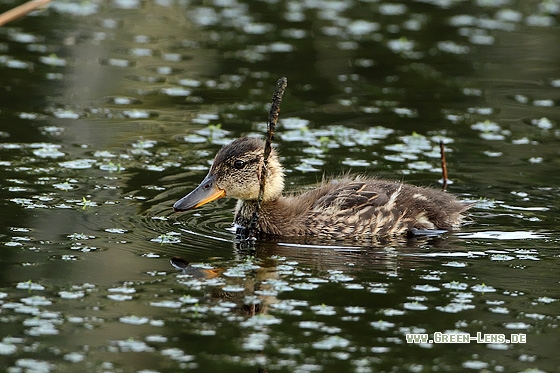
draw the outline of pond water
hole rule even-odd
[[[114,1],[53,2],[50,7],[0,28],[0,218],[0,367],[8,372],[173,372],[181,370],[239,372],[310,372],[445,371],[560,372],[560,294],[558,217],[560,208],[560,47],[560,1],[482,0],[427,0],[406,2],[305,0]],[[463,229],[434,238],[339,242],[284,239],[256,242],[253,248],[239,248],[230,229],[235,201],[223,199],[183,214],[173,213],[172,204],[200,183],[220,145],[244,135],[263,135],[271,95],[277,78],[288,77],[276,140],[287,172],[288,190],[308,189],[326,176],[353,171],[440,189],[439,140],[445,141],[451,193],[477,203]],[[170,259],[178,256],[191,263],[183,273],[171,266]],[[468,343],[448,343],[463,332],[479,338]],[[427,334],[430,340],[406,341],[411,333]],[[13,1],[0,1],[1,11],[14,7]]]

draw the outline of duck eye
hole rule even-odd
[[[246,163],[242,160],[236,160],[233,165],[236,169],[241,169],[245,167]]]

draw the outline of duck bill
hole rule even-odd
[[[173,206],[175,212],[188,211],[186,210],[194,209],[212,201],[226,196],[225,190],[218,188],[215,183],[215,175],[208,175],[201,183],[200,185],[187,195],[176,202]]]

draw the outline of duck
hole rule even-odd
[[[364,239],[382,236],[394,236],[417,231],[448,231],[458,227],[463,223],[471,204],[461,201],[445,191],[411,185],[401,182],[363,176],[345,176],[338,179],[325,179],[314,189],[296,194],[284,194],[285,174],[276,149],[272,148],[265,165],[264,153],[265,143],[262,139],[251,137],[242,137],[222,147],[216,155],[207,175],[197,187],[172,205],[175,212],[187,211],[224,197],[230,197],[238,200],[234,215],[234,227],[249,227],[258,208],[258,218],[253,226],[259,236],[308,236],[335,239]],[[262,172],[266,172],[262,199],[258,207]]]

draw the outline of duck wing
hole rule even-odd
[[[308,224],[316,224],[323,221],[322,232],[332,236],[349,234],[367,236],[403,233],[412,229],[447,229],[459,224],[462,219],[461,213],[471,207],[456,200],[453,196],[438,190],[418,187],[402,183],[372,179],[347,181],[325,185],[317,190],[318,195],[311,209],[312,221]]]

